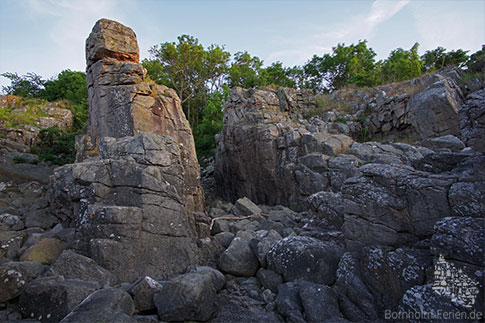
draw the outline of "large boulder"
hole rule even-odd
[[[42,264],[32,261],[26,261],[24,262],[10,262],[0,265],[0,303],[4,303],[18,296],[26,285],[41,274],[45,268]]]
[[[31,317],[43,322],[58,322],[87,297],[87,296],[100,288],[99,284],[95,282],[87,282],[79,280],[65,279],[61,276],[54,277],[38,278],[26,286],[21,295],[19,301],[19,308],[25,317]]]
[[[253,232],[239,231],[231,242],[229,246],[221,255],[218,261],[218,267],[224,272],[238,276],[248,276],[246,277],[254,276],[259,267],[258,259],[251,248],[250,244],[254,236]]]
[[[411,122],[414,127],[421,138],[425,139],[431,137],[437,137],[447,135],[452,135],[460,137],[461,133],[458,112],[463,103],[463,95],[459,87],[453,79],[449,78],[443,78],[424,90],[416,93],[412,96],[408,102],[407,108],[409,109]]]
[[[175,91],[163,86],[144,83],[145,70],[139,63],[138,47],[135,34],[131,29],[114,21],[102,19],[96,23],[86,43],[87,77],[89,100],[89,122],[86,135],[77,138],[78,163],[57,168],[51,180],[49,190],[52,211],[66,227],[76,227],[77,237],[75,248],[81,253],[88,256],[101,266],[113,272],[119,281],[132,281],[147,275],[159,280],[185,271],[187,267],[198,263],[201,253],[210,257],[212,245],[210,240],[200,244],[207,252],[200,252],[196,238],[208,238],[208,230],[201,230],[200,218],[192,214],[204,211],[203,194],[192,132],[183,112],[180,100]]]
[[[185,274],[163,283],[159,292],[155,294],[153,300],[157,310],[160,319],[166,321],[181,321],[190,320],[205,321],[209,319],[216,309],[215,304],[217,288],[213,273],[200,271]]]
[[[321,241],[311,237],[301,236],[290,236],[279,241],[273,245],[267,255],[268,268],[283,276],[284,281],[291,281],[299,279],[321,284],[330,285],[334,283],[339,260],[343,252],[343,248],[334,242]]]
[[[458,176],[449,174],[437,175],[417,171],[411,167],[400,165],[368,164],[360,168],[362,175],[346,181],[342,189],[344,200],[344,220],[343,229],[348,249],[359,249],[364,246],[374,244],[392,246],[398,246],[421,239],[432,234],[434,225],[438,220],[451,214],[449,203],[442,203],[448,200],[448,192],[452,184],[456,182]]]
[[[113,285],[116,281],[115,277],[107,270],[98,265],[94,260],[76,253],[71,250],[64,250],[60,256],[55,261],[44,274],[44,276],[62,276],[67,279],[78,279],[86,281],[93,281],[98,282],[101,286],[108,285]]]
[[[135,306],[133,300],[128,293],[120,289],[114,288],[107,288],[90,294],[66,316],[60,322],[67,323],[90,322],[124,322],[129,323],[137,321],[131,317],[135,310]]]

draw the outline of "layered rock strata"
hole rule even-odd
[[[111,20],[102,19],[96,23],[86,43],[87,75],[90,115],[87,134],[77,141],[79,163],[64,166],[55,170],[49,189],[51,208],[63,224],[76,228],[77,240],[74,246],[79,252],[88,256],[113,273],[120,282],[132,281],[146,274],[158,280],[183,272],[189,267],[199,262],[201,253],[197,244],[199,238],[206,238],[208,225],[200,222],[204,214],[194,217],[193,213],[203,211],[203,195],[199,180],[199,170],[192,134],[175,91],[165,87],[144,82],[145,71],[138,61],[138,47],[135,34],[131,29]]]

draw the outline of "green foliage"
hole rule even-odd
[[[25,97],[36,98],[40,97],[44,86],[45,81],[42,80],[40,76],[34,73],[28,73],[19,77],[17,73],[11,73],[7,72],[0,75],[9,79],[10,79],[11,85],[9,86],[3,86],[2,88],[5,93],[8,94]]]
[[[347,46],[340,44],[333,48],[333,54],[325,54],[320,57],[316,55],[308,62],[304,65],[304,72],[308,79],[308,87],[318,91],[327,91],[342,88],[347,85],[368,86],[374,86],[380,83],[378,69],[375,59],[376,54],[372,49],[367,47],[367,41],[363,40],[358,43]]]
[[[258,76],[264,62],[255,56],[251,56],[247,51],[244,52],[237,52],[234,56],[234,60],[231,65],[228,71],[228,82],[230,87],[234,87],[237,86],[245,88],[250,88],[258,86],[263,85],[262,79]]]
[[[41,96],[50,101],[63,100],[67,100],[73,104],[67,106],[73,114],[73,130],[81,130],[88,124],[88,93],[86,79],[86,74],[82,72],[74,71],[68,69],[59,73],[56,79],[50,80],[44,83],[45,88],[42,92]]]
[[[143,59],[141,63],[143,67],[147,70],[147,76],[148,80],[150,80],[158,84],[162,84],[167,86],[171,85],[169,79],[168,81],[167,76],[164,72],[162,63],[157,59]]]
[[[204,157],[213,155],[216,147],[215,139],[215,135],[219,133],[222,129],[223,119],[223,103],[227,100],[229,92],[229,88],[225,85],[223,92],[216,92],[207,98],[207,105],[203,112],[202,120],[194,129],[194,139],[198,157]]]
[[[17,128],[24,125],[37,126],[36,122],[39,120],[39,117],[47,116],[44,107],[48,104],[45,100],[37,98],[31,98],[19,97],[16,102],[15,106],[8,108],[4,108],[0,109],[0,120],[2,120],[5,127]],[[20,112],[11,112],[17,109],[23,109],[23,112],[16,110]]]
[[[20,164],[28,162],[26,161],[28,160],[24,157],[19,155],[15,156],[14,155],[13,162],[16,164]]]
[[[445,48],[439,46],[435,49],[426,51],[421,57],[423,63],[422,67],[423,71],[431,71],[438,70],[442,68],[450,66],[464,67],[468,59],[467,51],[460,49],[453,51],[446,52]]]
[[[467,64],[468,70],[473,73],[481,73],[483,78],[483,73],[485,73],[485,45],[482,45],[482,49],[472,54],[466,64]]]
[[[197,124],[202,112],[200,109],[201,105],[207,96],[208,92],[219,90],[222,85],[224,75],[227,71],[227,66],[230,55],[222,46],[212,45],[206,49],[199,43],[198,39],[188,35],[182,35],[178,37],[178,42],[166,42],[152,47],[149,51],[153,58],[152,60],[144,60],[143,65],[147,69],[149,77],[155,82],[169,86],[174,88],[182,101],[187,118],[193,127]]]
[[[269,66],[260,70],[259,77],[261,81],[262,85],[274,85],[278,87],[296,87],[296,82],[292,79],[290,77],[292,70],[288,68],[285,68],[281,62],[275,62]]]
[[[79,133],[72,133],[64,132],[56,127],[52,127],[47,129],[42,129],[39,135],[40,142],[33,147],[32,146],[31,152],[39,156],[40,160],[54,164],[61,165],[74,162],[76,153],[75,146],[75,136]]]
[[[82,72],[72,71],[68,69],[59,73],[56,79],[45,81],[44,84],[45,89],[42,92],[42,97],[50,101],[65,99],[75,104],[87,105],[88,99],[88,94],[86,80],[86,74]]]
[[[396,82],[414,78],[420,76],[422,73],[421,68],[423,64],[417,52],[418,50],[419,44],[416,42],[410,50],[404,50],[399,48],[391,52],[388,58],[382,65],[382,78],[384,82]]]

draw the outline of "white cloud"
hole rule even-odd
[[[409,3],[409,0],[390,1],[388,0],[375,0],[366,14],[354,16],[337,24],[330,25],[323,30],[301,40],[298,45],[299,50],[285,49],[272,52],[268,57],[268,61],[280,60],[289,65],[303,64],[315,54],[321,55],[324,52],[330,52],[332,47],[340,43],[354,43],[360,40],[368,39],[380,24],[391,18]],[[294,47],[295,43],[290,45]]]

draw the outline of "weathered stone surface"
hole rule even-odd
[[[304,312],[304,317],[307,322],[317,322],[332,321],[333,319],[340,318],[341,316],[336,294],[332,288],[324,285],[315,284],[307,282],[301,284],[299,291],[299,294]]]
[[[65,243],[57,239],[53,238],[46,238],[41,240],[29,248],[24,252],[20,258],[21,261],[36,261],[48,265],[52,263],[62,252],[66,247]]]
[[[60,129],[64,129],[65,130],[71,128],[73,123],[73,115],[71,111],[72,110],[60,108],[55,106],[45,107],[45,112],[49,117],[40,117],[37,123],[37,126],[42,129],[56,126]]]
[[[447,150],[455,152],[459,151],[465,147],[462,141],[456,137],[452,135],[448,135],[435,138],[429,138],[422,141],[421,144],[423,146],[435,150]]]
[[[481,181],[482,182],[459,182],[452,185],[449,190],[448,197],[451,209],[452,215],[455,216],[485,217],[485,182]]]
[[[100,19],[93,28],[92,32],[86,42],[86,58],[88,66],[97,61],[104,58],[114,58],[120,61],[128,61],[138,63],[139,59],[139,51],[135,33],[129,28],[115,21],[104,19]]]
[[[259,262],[262,267],[267,267],[267,262],[266,258],[267,254],[274,244],[282,238],[280,234],[274,230],[267,231],[265,230],[260,230],[255,232],[255,236],[250,243],[251,247]]]
[[[462,139],[465,144],[477,151],[485,152],[485,144],[483,139],[485,135],[485,89],[481,89],[468,95],[464,105],[459,110],[459,114]]]
[[[119,138],[127,136],[135,136],[145,132],[155,133],[164,136],[170,136],[179,145],[180,157],[184,187],[179,192],[183,198],[188,212],[203,211],[203,192],[200,186],[200,170],[195,152],[195,147],[190,126],[184,115],[180,100],[175,91],[164,86],[154,84],[150,85],[144,82],[145,71],[139,63],[138,46],[134,32],[129,28],[111,20],[102,19],[96,23],[86,43],[87,77],[90,110],[89,117],[88,135],[78,139],[78,161],[91,157],[96,158],[98,149],[97,144],[105,137]]]
[[[260,208],[249,199],[247,197],[243,197],[245,198],[238,199],[235,204],[235,207],[241,212],[243,216],[255,215],[259,215],[262,212]]]
[[[441,255],[445,257],[480,266],[485,268],[485,255],[484,251],[485,241],[485,223],[483,218],[459,217],[447,217],[442,219],[435,224],[435,231],[431,240],[431,251],[437,256]]]
[[[76,253],[71,250],[64,250],[60,256],[55,261],[44,274],[44,276],[62,276],[66,279],[77,279],[85,281],[94,281],[100,284],[100,286],[111,285],[116,284],[116,278],[107,270],[98,265],[94,260]]]
[[[433,227],[436,221],[450,215],[451,211],[448,203],[442,203],[448,199],[448,191],[452,184],[457,181],[457,176],[449,175],[442,175],[436,176],[428,173],[418,172],[411,167],[394,165],[374,164],[369,164],[361,167],[362,176],[348,180],[342,189],[344,200],[344,222],[343,229],[346,239],[347,247],[353,249],[368,245],[376,244],[392,246],[399,246],[407,242],[417,241],[424,236],[430,236],[433,232]]]
[[[275,272],[264,268],[260,268],[257,273],[256,275],[261,284],[266,288],[269,289],[275,293],[279,292],[278,291],[278,286],[283,283],[283,280],[281,276]]]
[[[130,288],[128,292],[132,295],[135,304],[135,308],[139,311],[146,311],[150,310],[155,309],[155,305],[153,301],[154,295],[162,289],[162,285],[158,282],[147,276],[137,282]]]
[[[428,317],[435,318],[439,321],[443,319],[443,313],[447,313],[448,317],[454,317],[459,318],[464,311],[464,309],[452,303],[451,300],[441,296],[432,289],[432,284],[426,284],[428,285],[417,286],[413,287],[406,292],[399,303],[399,312],[404,313],[427,313]]]
[[[230,232],[220,232],[216,234],[215,233],[214,237],[223,247],[227,249],[235,236],[235,234]],[[215,224],[217,222],[216,220]]]
[[[339,134],[330,134],[325,127],[309,126],[313,131],[308,130],[304,125],[291,119],[287,111],[297,99],[291,98],[291,91],[281,90],[278,95],[270,90],[262,90],[234,88],[231,92],[229,101],[225,104],[224,124],[217,148],[216,164],[214,174],[216,179],[218,194],[228,200],[234,201],[245,196],[257,203],[273,205],[292,205],[300,208],[306,196],[322,190],[329,184],[326,173],[328,157],[346,150],[354,142],[350,137]],[[314,106],[316,103],[306,102],[305,107]]]
[[[128,293],[120,289],[114,288],[107,288],[94,292],[87,297],[68,314],[61,322],[66,323],[91,322],[101,321],[102,322],[125,322],[129,323],[136,322],[131,316],[135,310],[134,302]]]
[[[298,279],[304,280],[320,284],[330,285],[334,282],[339,259],[343,252],[342,247],[335,243],[331,242],[324,242],[310,237],[300,236],[291,236],[283,239],[279,241],[272,247],[267,256],[268,268],[283,276],[284,281],[290,281]]]
[[[137,136],[117,139],[113,138],[103,138],[99,144],[99,156],[104,159],[66,165],[55,170],[50,187],[51,208],[63,222],[70,226],[76,226],[80,235],[80,249],[101,266],[113,272],[120,281],[132,281],[142,276],[147,275],[156,279],[163,279],[175,274],[184,272],[187,266],[196,264],[199,258],[196,242],[197,235],[193,218],[187,215],[187,210],[184,199],[181,195],[184,191],[185,183],[179,145],[169,137],[164,137],[155,134],[145,133]]]
[[[276,300],[276,308],[279,313],[287,318],[288,321],[295,322],[305,322],[302,312],[303,312],[303,308],[299,294],[300,286],[298,283],[290,282],[278,286],[278,292]]]
[[[216,288],[212,274],[208,272],[194,272],[181,275],[169,281],[163,283],[160,291],[154,295],[153,300],[157,309],[158,315],[161,320],[174,321],[179,321],[192,320],[203,321],[208,320],[215,310]]]
[[[41,274],[46,267],[37,262],[29,261],[23,262],[10,262],[0,265],[0,303],[4,303],[18,296],[26,285]]]
[[[426,270],[432,266],[432,261],[430,254],[427,250],[412,249],[404,247],[393,250],[389,248],[381,247],[366,247],[361,262],[363,280],[369,285],[382,295],[385,303],[395,305],[402,297],[407,290],[414,286],[424,284],[426,277]],[[382,284],[385,280],[386,284]]]
[[[348,252],[343,254],[340,260],[336,276],[336,282],[334,286],[339,298],[340,308],[344,317],[350,321],[371,320],[377,320],[379,311],[377,301],[367,286],[363,282],[361,273],[359,260],[355,256]]]
[[[413,95],[408,102],[407,107],[410,112],[411,122],[419,135],[424,139],[427,138],[448,135],[461,136],[460,125],[458,117],[458,109],[463,105],[463,95],[457,84],[452,79],[446,78],[435,83],[426,89]]]
[[[26,317],[31,317],[43,322],[58,322],[64,317],[77,305],[82,301],[90,294],[100,288],[99,284],[95,282],[86,282],[79,280],[66,280],[61,276],[56,277],[40,278],[27,285],[20,297],[19,302],[19,307],[22,313]]]
[[[310,196],[308,199],[309,204],[314,214],[320,218],[326,219],[328,222],[338,228],[342,226],[344,219],[344,199],[340,193],[328,192],[319,192]]]
[[[222,253],[218,261],[218,267],[224,272],[239,276],[245,276],[247,277],[254,276],[260,266],[257,258],[253,252],[250,245],[251,239],[253,239],[254,235],[253,233],[245,231],[239,231],[231,242],[230,246]]]

